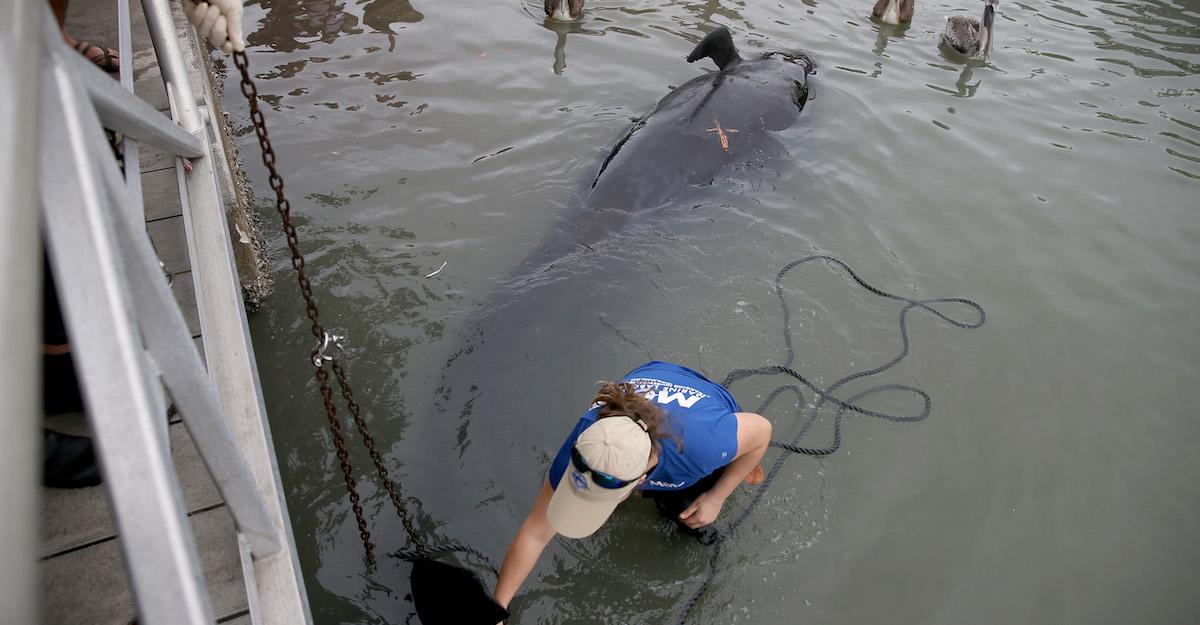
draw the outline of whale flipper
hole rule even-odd
[[[693,50],[688,56],[686,60],[691,63],[703,58],[711,58],[722,71],[742,60],[733,42],[730,31],[726,27],[722,26],[710,32]]]

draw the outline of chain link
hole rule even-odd
[[[352,390],[349,384],[345,370],[338,360],[334,360],[331,365],[337,379],[344,399],[372,460],[407,533],[413,546],[422,550],[427,548],[414,527],[409,512],[405,506],[400,485],[390,479],[388,470],[385,465],[381,455],[377,450],[373,437],[369,432],[367,425],[360,413],[359,406],[353,397]]]
[[[327,370],[322,366],[317,369],[316,376],[318,380],[322,397],[336,449],[336,454],[340,464],[366,556],[368,563],[374,563],[374,546],[370,533],[367,528],[349,457],[341,427],[333,401],[332,391],[330,387]]]
[[[257,89],[248,69],[248,59],[244,52],[235,52],[232,58],[241,75],[241,91],[248,101],[250,115],[261,150],[263,162],[269,172],[268,181],[276,196],[276,204],[300,289],[304,299],[312,333],[318,340],[318,347],[311,353],[317,365],[316,376],[334,440],[336,450],[368,563],[374,563],[374,546],[364,516],[341,424],[338,418],[328,373],[320,356],[320,345],[327,335],[319,320],[319,313],[305,269],[305,259],[299,248],[299,238],[291,219],[291,206],[284,193],[284,183],[276,168],[276,154],[269,139],[263,115],[259,107]],[[334,358],[332,367],[343,397],[377,471],[402,522],[412,545],[422,551],[427,549],[416,530],[404,502],[403,494],[398,484],[392,480],[354,397],[344,367]]]

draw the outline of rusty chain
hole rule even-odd
[[[343,397],[358,429],[370,456],[407,533],[412,544],[418,549],[426,549],[415,528],[404,504],[401,490],[399,484],[392,480],[380,454],[377,450],[373,437],[369,432],[367,424],[360,413],[359,406],[353,397],[352,390],[349,384],[345,370],[338,360],[333,360],[331,365],[342,392]]]
[[[341,426],[333,400],[333,394],[324,362],[330,361],[344,400],[380,477],[412,543],[418,550],[426,550],[425,545],[416,531],[404,502],[402,490],[391,478],[353,396],[346,371],[338,360],[323,357],[323,345],[328,342],[329,336],[319,320],[319,313],[305,269],[305,259],[300,250],[297,232],[291,220],[291,206],[284,193],[284,183],[276,167],[276,156],[267,132],[264,117],[258,105],[258,96],[255,84],[249,73],[248,58],[244,52],[235,52],[232,57],[241,75],[241,90],[248,102],[251,118],[261,150],[263,162],[270,174],[268,180],[276,196],[276,208],[279,213],[299,286],[304,299],[313,334],[319,342],[312,354],[316,374],[339,461],[368,562],[374,564],[374,545],[365,520]]]

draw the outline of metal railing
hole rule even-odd
[[[6,329],[1,347],[9,363],[1,377],[0,484],[0,554],[9,562],[34,562],[37,539],[37,421],[36,311],[39,265],[33,183],[38,185],[46,249],[54,271],[88,415],[141,622],[168,625],[212,624],[214,617],[170,454],[165,391],[170,396],[235,521],[253,623],[311,623],[288,527],[231,250],[211,155],[210,129],[192,91],[167,0],[142,0],[175,122],[132,94],[129,0],[119,0],[122,82],[115,82],[64,44],[44,0],[10,0],[0,12],[9,64],[0,84],[0,188],[7,203],[0,226],[0,321]],[[174,154],[208,365],[202,363],[144,226],[138,162],[138,140]],[[1,583],[5,622],[32,623],[36,612],[36,567],[31,566]],[[104,127],[125,134],[126,178],[111,155]],[[259,567],[289,596],[264,598],[254,582]],[[35,62],[19,62],[23,46]],[[31,28],[42,13],[42,28]]]
[[[0,68],[0,330],[0,363],[0,495],[0,589],[0,622],[4,625],[35,622],[38,592],[37,558],[39,491],[37,463],[41,458],[38,432],[37,396],[28,390],[40,387],[37,340],[39,280],[36,168],[38,154],[36,126],[28,121],[36,118],[40,56],[38,21],[45,6],[44,0],[6,0],[0,3],[0,57],[7,60]]]

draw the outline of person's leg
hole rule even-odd
[[[43,256],[43,406],[47,413],[81,411],[83,406],[71,351],[48,258]],[[43,452],[43,484],[48,487],[61,488],[76,488],[96,485],[102,482],[95,456],[93,444],[90,438],[71,435],[43,428],[44,443]]]
[[[72,360],[71,349],[60,307],[59,300],[48,259],[44,254],[43,265],[43,322],[42,326],[43,340],[43,408],[50,413],[70,412],[82,410],[82,400],[79,390],[78,381]]]
[[[68,4],[68,0],[48,0],[54,13],[60,28],[65,28],[65,20]]]
[[[676,491],[643,491],[643,495],[654,500],[657,509],[661,516],[674,522],[677,528],[686,534],[693,536],[703,544],[709,545],[715,543],[719,534],[717,528],[712,524],[696,528],[692,528],[686,525],[678,516],[694,502],[697,497],[711,489],[724,471],[723,467],[690,487]]]
[[[79,41],[69,34],[65,26],[65,22],[68,6],[68,0],[48,0],[51,7],[60,26],[62,37],[65,43],[75,49],[102,69],[111,73],[119,72],[119,56],[116,51],[91,44],[85,41]]]

